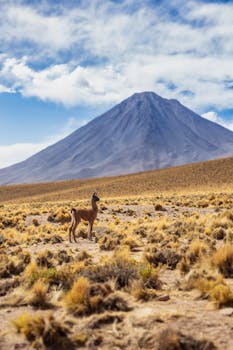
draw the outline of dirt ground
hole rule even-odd
[[[23,349],[25,350],[34,349],[30,343],[24,336],[17,334],[16,330],[11,321],[24,313],[45,315],[51,313],[73,327],[73,333],[89,328],[91,331],[86,345],[87,349],[157,349],[159,345],[162,350],[160,334],[164,329],[173,329],[183,334],[191,336],[196,339],[207,339],[213,343],[218,350],[233,350],[233,307],[225,307],[217,309],[206,299],[200,298],[200,292],[194,289],[187,291],[178,288],[185,278],[177,269],[171,270],[165,266],[161,269],[160,276],[163,286],[162,290],[158,292],[158,298],[148,302],[137,301],[127,293],[122,291],[132,309],[126,312],[112,312],[112,319],[107,311],[106,321],[103,314],[84,316],[74,319],[58,307],[48,310],[35,309],[31,306],[8,306],[4,303],[6,296],[0,296],[0,345],[1,350]],[[109,206],[107,210],[100,213],[94,231],[101,236],[106,226],[106,219],[109,223],[116,216],[123,222],[130,222],[144,215],[148,211],[152,219],[164,217],[175,219],[182,214],[187,216],[197,213],[201,216],[215,211],[215,208],[178,207],[174,208],[167,206],[165,212],[156,212],[152,204],[146,205],[121,205],[121,211],[117,212],[114,205]],[[78,244],[66,241],[58,243],[40,243],[34,244],[29,247],[25,244],[22,248],[29,249],[33,258],[46,249],[52,252],[70,248],[78,252],[86,251],[93,256],[94,265],[98,263],[103,256],[113,256],[113,251],[101,250],[97,242],[88,240],[84,238],[78,238]],[[30,226],[35,218],[41,226],[47,223],[48,214],[28,215],[25,220],[26,225]],[[132,257],[138,261],[142,258],[144,247],[143,245],[131,251]],[[207,347],[176,347],[166,348],[166,343],[163,349],[212,349]],[[12,278],[0,280],[0,291],[3,284],[10,283]],[[12,254],[17,247],[9,247],[9,254]],[[233,287],[233,279],[228,277],[228,283]]]

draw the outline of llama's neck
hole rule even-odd
[[[92,200],[91,205],[92,203],[92,208],[94,211],[98,211],[98,209],[96,201],[93,199]]]

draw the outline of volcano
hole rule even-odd
[[[0,184],[27,183],[52,181],[70,179],[109,176],[138,172],[219,158],[233,155],[233,132],[217,124],[203,118],[186,107],[176,100],[163,98],[153,92],[143,92],[134,94],[108,111],[77,130],[65,138],[24,161],[0,170]]]

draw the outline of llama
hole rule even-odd
[[[96,193],[93,193],[91,200],[91,208],[89,209],[78,209],[72,208],[71,211],[71,217],[72,219],[71,224],[69,228],[69,238],[70,244],[72,241],[72,236],[73,234],[74,241],[77,243],[75,235],[75,231],[77,227],[81,220],[88,221],[89,225],[89,230],[88,237],[91,241],[92,239],[92,230],[94,222],[97,217],[98,210],[97,203],[99,200],[99,198]]]

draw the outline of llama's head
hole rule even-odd
[[[92,200],[96,202],[99,201],[99,198],[95,192],[94,192],[92,196]]]

